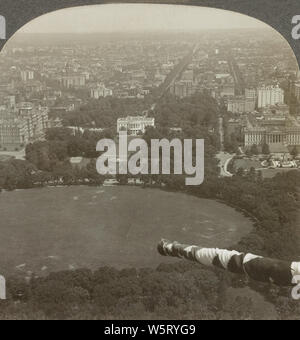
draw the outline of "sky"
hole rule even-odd
[[[241,14],[222,10],[200,7],[168,5],[142,4],[109,4],[103,5],[85,6],[65,9],[46,14],[32,21],[24,26],[20,31],[26,33],[95,33],[102,32],[107,33],[111,32],[160,31],[197,31],[205,29],[258,28],[263,28],[267,25],[257,20]]]

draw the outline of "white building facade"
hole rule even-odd
[[[155,127],[155,118],[153,118],[142,116],[129,116],[125,118],[119,118],[117,122],[117,132],[123,131],[127,131],[128,135],[137,135],[145,133],[146,129],[146,127]]]
[[[267,86],[269,87],[264,87],[258,88],[258,108],[263,108],[267,106],[279,104],[283,104],[284,102],[284,90],[282,89],[278,86]]]
[[[112,96],[113,94],[113,90],[106,88],[103,84],[96,87],[97,88],[92,88],[91,91],[91,98],[98,99],[102,97]]]
[[[291,146],[300,146],[300,127],[288,127],[281,129],[269,129],[262,127],[256,127],[254,128],[248,128],[244,130],[244,144],[247,148],[247,146],[268,144],[269,145],[276,144],[280,144],[286,146],[290,145]]]

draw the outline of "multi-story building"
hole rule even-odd
[[[286,143],[289,145],[300,145],[300,127],[288,127],[286,130]]]
[[[256,105],[256,99],[254,98],[247,98],[244,96],[238,96],[240,97],[236,97],[228,99],[227,105],[227,109],[229,112],[236,113],[254,112]]]
[[[123,131],[127,131],[128,136],[129,135],[137,135],[141,133],[145,133],[146,129],[146,127],[150,126],[155,127],[155,118],[152,118],[144,116],[129,116],[125,118],[119,118],[117,122],[117,132]]]
[[[235,95],[235,86],[233,85],[223,85],[220,92],[220,96],[223,97],[231,97]]]
[[[258,88],[258,108],[262,108],[271,105],[279,104],[283,104],[284,102],[284,90],[282,89],[277,85],[278,86],[272,86],[262,87]]]
[[[251,98],[256,100],[257,98],[257,89],[255,88],[246,88],[245,91],[245,97],[247,98]]]
[[[26,121],[21,119],[12,119],[10,120],[0,120],[0,149],[8,150],[11,149],[17,149],[25,145],[29,140],[29,136]]]
[[[86,79],[85,75],[79,75],[76,74],[72,75],[65,75],[61,77],[61,81],[62,85],[66,88],[76,88],[85,86],[86,83]]]
[[[4,98],[4,102],[5,106],[11,108],[11,109],[15,107],[16,103],[16,96],[12,95],[9,95]]]
[[[33,80],[34,78],[34,71],[28,70],[25,70],[21,71],[21,77],[22,81],[26,82],[30,80]]]
[[[92,88],[91,91],[91,97],[95,99],[99,99],[101,97],[105,97],[114,95],[112,90],[107,88],[102,84],[102,85],[97,86],[96,88]]]
[[[265,136],[266,132],[265,128],[261,127],[256,127],[254,128],[245,128],[244,131],[244,144],[247,148],[247,146],[257,145],[261,145],[265,143]]]
[[[296,83],[293,85],[293,90],[294,94],[299,102],[300,100],[300,82]]]
[[[46,129],[48,128],[48,108],[36,107],[31,103],[22,103],[18,105],[18,114],[19,118],[26,121],[29,137],[29,138],[33,140],[35,139],[42,138]]]
[[[291,145],[295,146],[296,145],[300,145],[300,127],[293,127],[276,128],[266,127],[260,127],[248,128],[244,129],[244,138],[245,146],[260,145],[266,144],[270,145],[275,144],[279,144],[285,146]]]
[[[180,98],[183,98],[191,96],[196,92],[197,88],[193,83],[192,81],[186,81],[180,80],[182,81],[177,81],[170,85],[170,93]]]
[[[30,103],[24,103],[17,105],[16,110],[10,112],[6,111],[1,113],[0,122],[0,148],[10,150],[18,149],[26,145],[30,141],[43,138],[46,129],[50,127],[48,117],[48,109],[34,106]]]

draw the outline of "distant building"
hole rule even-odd
[[[183,72],[181,78],[183,80],[189,81],[193,81],[194,77],[194,73],[193,70],[187,70]]]
[[[254,99],[256,102],[257,98],[257,89],[255,88],[246,88],[245,91],[245,98],[250,99]]]
[[[4,102],[7,107],[10,108],[14,108],[16,104],[16,97],[13,95],[8,95],[10,96],[6,96],[4,99]]]
[[[85,128],[76,126],[67,126],[66,128],[71,130],[73,135],[77,135],[75,134],[80,133],[82,134],[87,131],[90,132],[100,133],[104,131],[106,129],[102,128],[93,128],[89,127]]]
[[[293,87],[293,90],[294,94],[298,101],[300,101],[300,81],[299,83],[295,83]]]
[[[117,132],[123,131],[127,131],[128,135],[137,135],[141,133],[145,133],[146,129],[146,127],[150,126],[155,127],[155,118],[152,118],[144,116],[129,116],[125,118],[119,118],[117,121]]]
[[[14,149],[18,149],[18,148],[23,146],[29,141],[29,137],[27,125],[25,121],[21,120],[7,120],[1,121],[0,119],[0,149],[5,150]]]
[[[103,84],[91,89],[91,98],[98,99],[102,97],[112,96],[113,94],[113,90],[106,88]]]
[[[300,145],[300,128],[298,127],[288,127],[286,130],[286,143],[289,145]]]
[[[49,122],[48,113],[48,109],[41,107],[36,107],[31,103],[22,103],[17,106],[18,112],[18,118],[26,121],[28,130],[29,138],[34,139],[42,138],[46,129],[48,128],[48,120]]]
[[[21,71],[21,78],[23,82],[27,82],[27,81],[35,79],[34,78],[34,71],[28,70],[25,70]]]
[[[26,145],[30,141],[43,138],[46,130],[49,126],[48,112],[48,108],[36,107],[31,103],[23,103],[18,105],[16,110],[12,112],[6,112],[1,114],[0,121],[0,148],[9,150],[18,149]]]
[[[180,98],[183,98],[191,96],[196,92],[196,85],[195,87],[192,81],[185,81],[181,80],[181,81],[174,82],[170,87],[170,93]]]
[[[265,128],[261,127],[256,127],[254,128],[246,128],[244,131],[244,144],[247,148],[247,146],[257,145],[261,145],[265,144],[266,138],[266,132]]]
[[[254,98],[247,98],[244,96],[238,96],[240,97],[236,97],[228,99],[227,105],[227,109],[229,112],[236,113],[254,112],[256,105],[256,99]]]
[[[169,131],[176,133],[182,133],[182,128],[178,127],[172,127],[168,129],[171,130]]]
[[[289,114],[289,110],[290,110],[288,105],[286,104],[278,104],[274,105],[268,106],[263,109],[263,113],[266,114],[273,115],[274,117],[279,116],[286,116]]]
[[[61,81],[62,85],[66,88],[76,88],[85,86],[86,82],[86,78],[85,75],[80,75],[74,74],[76,75],[65,75],[61,77]]]
[[[266,86],[268,87],[264,87],[258,88],[258,108],[262,108],[271,105],[279,104],[283,104],[284,102],[284,90],[282,89],[278,86]]]
[[[231,97],[235,95],[235,87],[232,85],[224,85],[222,88],[220,93],[221,97]]]
[[[285,146],[290,145],[294,146],[296,145],[300,145],[300,127],[286,127],[282,128],[266,127],[256,127],[252,128],[246,128],[244,131],[244,136],[245,146],[259,145],[266,144],[270,145],[275,144]]]

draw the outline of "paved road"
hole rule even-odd
[[[221,116],[219,116],[218,121],[218,128],[220,140],[221,150],[222,151],[224,150],[224,146],[225,136],[223,124],[223,117]]]
[[[180,73],[182,73],[191,62],[194,55],[198,50],[199,48],[199,44],[196,44],[193,48],[175,67],[169,74],[162,85],[161,86],[161,97],[168,91],[171,85],[176,79]]]
[[[24,160],[25,158],[25,149],[24,149],[20,151],[0,151],[0,156],[3,155],[7,156],[11,156],[17,159]]]

